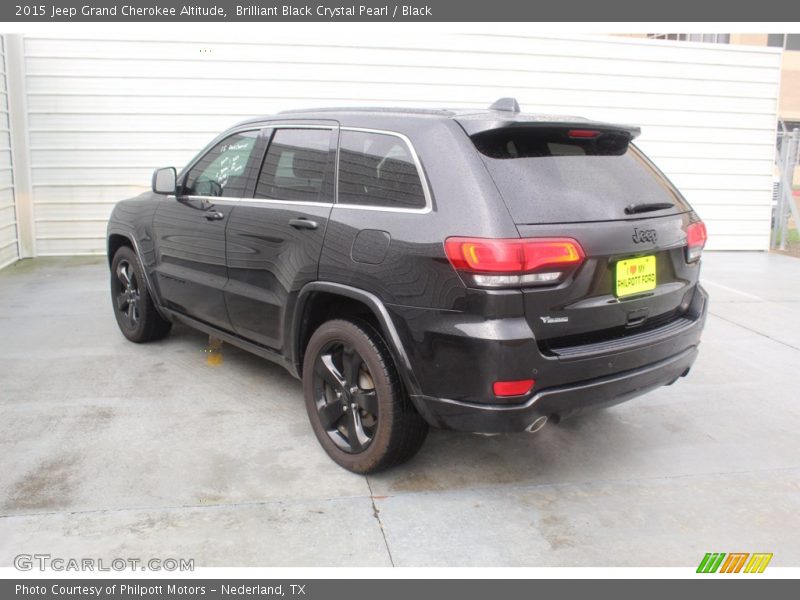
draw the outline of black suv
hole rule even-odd
[[[109,221],[108,241],[113,307],[123,335],[137,343],[161,338],[176,320],[283,365],[302,381],[307,410],[316,436],[333,461],[354,472],[372,472],[409,460],[422,445],[429,426],[481,433],[531,431],[586,409],[621,402],[686,375],[696,357],[708,299],[697,279],[707,230],[668,179],[631,142],[640,129],[577,118],[521,114],[514,99],[502,99],[487,110],[327,109],[291,112],[242,122],[219,136],[179,173],[172,167],[154,172],[151,192],[117,204]]]

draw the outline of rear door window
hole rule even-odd
[[[304,129],[278,128],[274,133],[265,157],[255,192],[255,198],[295,201],[331,201],[321,196],[321,192],[331,149],[331,129],[308,128]]]
[[[515,221],[520,224],[559,223],[615,220],[631,218],[624,210],[631,205],[665,203],[673,206],[668,209],[637,214],[635,218],[670,215],[690,211],[690,207],[666,178],[630,143],[627,134],[612,131],[602,132],[557,128],[536,127],[532,128],[515,127],[490,130],[471,137]]]
[[[417,209],[426,207],[426,200],[422,183],[412,152],[403,138],[390,134],[343,130],[340,135],[338,186],[338,203],[345,204],[402,209]]]

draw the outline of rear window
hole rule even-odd
[[[517,128],[493,129],[474,135],[472,139],[515,221],[522,224],[600,221],[670,215],[688,211],[690,208],[671,184],[629,141],[628,133],[613,131],[581,130],[561,128]],[[668,209],[630,215],[625,212],[626,207],[650,203],[672,204]]]

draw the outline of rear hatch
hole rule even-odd
[[[691,301],[698,276],[697,263],[687,263],[687,227],[697,219],[691,208],[665,176],[631,143],[638,129],[590,122],[557,123],[516,121],[502,124],[467,120],[463,125],[474,142],[522,237],[569,237],[578,241],[586,256],[585,262],[568,278],[555,286],[524,288],[526,317],[544,354],[566,357],[607,350],[632,336],[645,340],[648,333],[681,324]]]

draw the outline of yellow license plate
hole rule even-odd
[[[616,263],[616,275],[615,279],[616,283],[615,290],[617,297],[622,297],[645,292],[655,289],[656,285],[656,256],[645,256],[645,257],[623,260]]]

